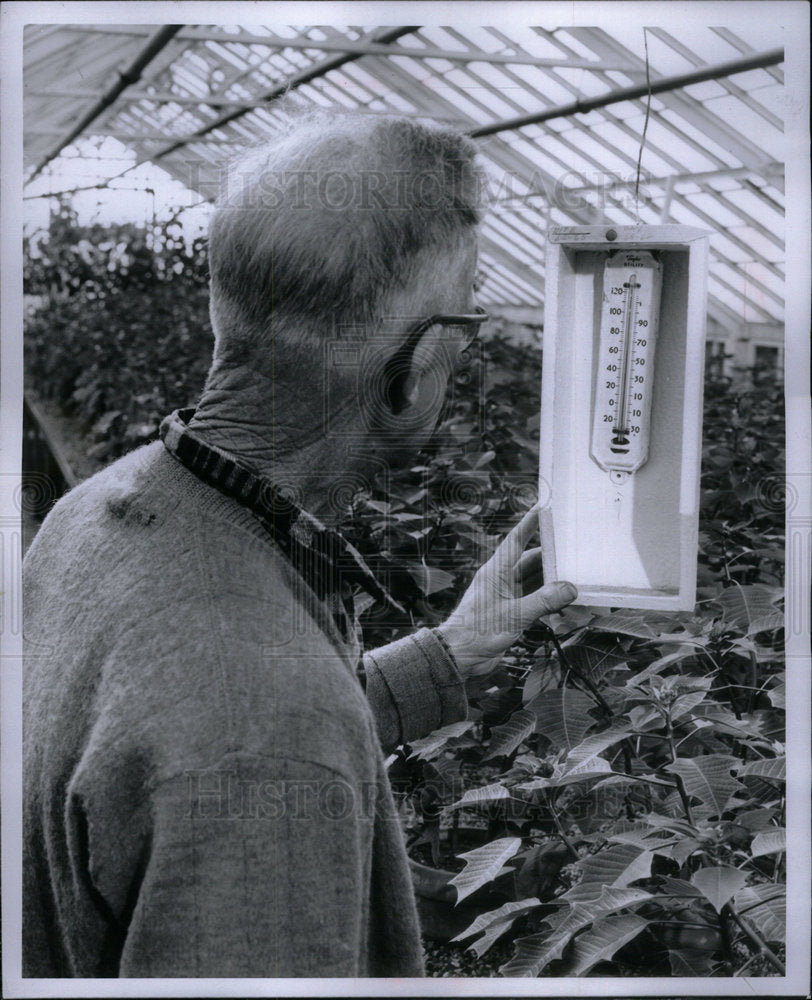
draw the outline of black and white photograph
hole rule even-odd
[[[810,377],[809,5],[796,2],[613,3],[11,2],[2,5],[2,352],[0,356],[3,995],[10,997],[237,996],[809,996],[810,980],[810,579],[812,568]]]

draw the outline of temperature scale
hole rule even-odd
[[[609,473],[614,483],[621,484],[647,460],[654,374],[654,358],[659,316],[661,269],[659,262],[648,252],[622,251],[609,257],[605,263],[603,285],[603,307],[600,327],[591,452],[595,461]]]
[[[579,588],[578,603],[597,606],[692,610],[695,598],[708,234],[692,228],[667,225],[626,227],[576,227],[553,230],[549,235],[546,288],[542,400],[540,497],[545,580],[567,579]]]

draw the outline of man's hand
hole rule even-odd
[[[524,551],[538,525],[538,506],[533,506],[502,541],[493,555],[477,572],[455,611],[437,630],[452,651],[463,679],[483,675],[494,669],[506,649],[518,639],[521,634],[541,616],[561,609],[577,597],[577,589],[569,582],[556,582],[537,587],[541,579],[541,548]]]

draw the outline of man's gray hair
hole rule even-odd
[[[244,363],[266,350],[272,336],[277,344],[333,334],[349,327],[375,327],[383,317],[388,294],[409,284],[429,250],[454,246],[462,234],[479,223],[483,177],[475,163],[476,148],[470,140],[450,129],[408,119],[335,112],[288,116],[281,132],[235,165],[218,203],[210,228],[211,316],[216,338],[215,361],[221,364]]]

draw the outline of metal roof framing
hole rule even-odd
[[[568,104],[473,129],[470,133],[471,137],[479,138],[505,131],[512,131],[528,125],[537,124],[561,117],[569,117],[624,101],[680,89],[693,84],[715,79],[725,76],[774,65],[783,61],[784,49],[775,49],[764,53],[712,66],[707,66],[692,72],[616,90],[593,98],[575,101]]]
[[[111,136],[135,150],[136,163],[157,162],[173,176],[211,198],[223,160],[243,147],[274,135],[280,113],[273,108],[279,98],[287,96],[294,105],[351,108],[367,115],[400,114],[449,122],[481,143],[482,161],[497,196],[482,226],[483,301],[538,307],[544,302],[544,233],[548,225],[676,221],[713,228],[709,312],[726,327],[748,322],[780,323],[783,305],[783,166],[780,145],[783,74],[780,30],[737,34],[727,28],[708,28],[696,48],[687,35],[654,27],[641,29],[640,44],[630,47],[628,36],[593,27],[548,29],[541,26],[225,27],[216,26],[48,25],[27,28],[25,44],[26,156],[30,171],[27,184],[82,135]],[[650,169],[642,174],[637,201],[632,196],[644,121],[647,123],[645,154]],[[642,30],[655,42],[647,76]]]
[[[37,165],[29,180],[37,176],[46,164],[56,157],[60,152],[87,129],[116,99],[126,88],[140,80],[143,71],[152,60],[172,39],[180,29],[181,25],[167,25],[157,30],[150,38],[146,45],[127,68],[117,74],[117,78],[87,113],[70,130]]]
[[[420,59],[441,59],[460,63],[479,62],[541,66],[562,66],[575,69],[606,70],[629,70],[624,63],[582,59],[564,60],[540,57],[519,53],[492,53],[482,50],[455,50],[429,46],[421,48],[391,48],[384,42],[299,38],[288,38],[272,34],[260,35],[244,32],[228,32],[198,28],[184,28],[178,40],[225,42],[276,49],[300,49],[362,55],[382,55],[401,54]],[[138,37],[146,35],[146,31],[135,26],[74,26],[66,25],[64,29],[81,33],[132,35]]]

